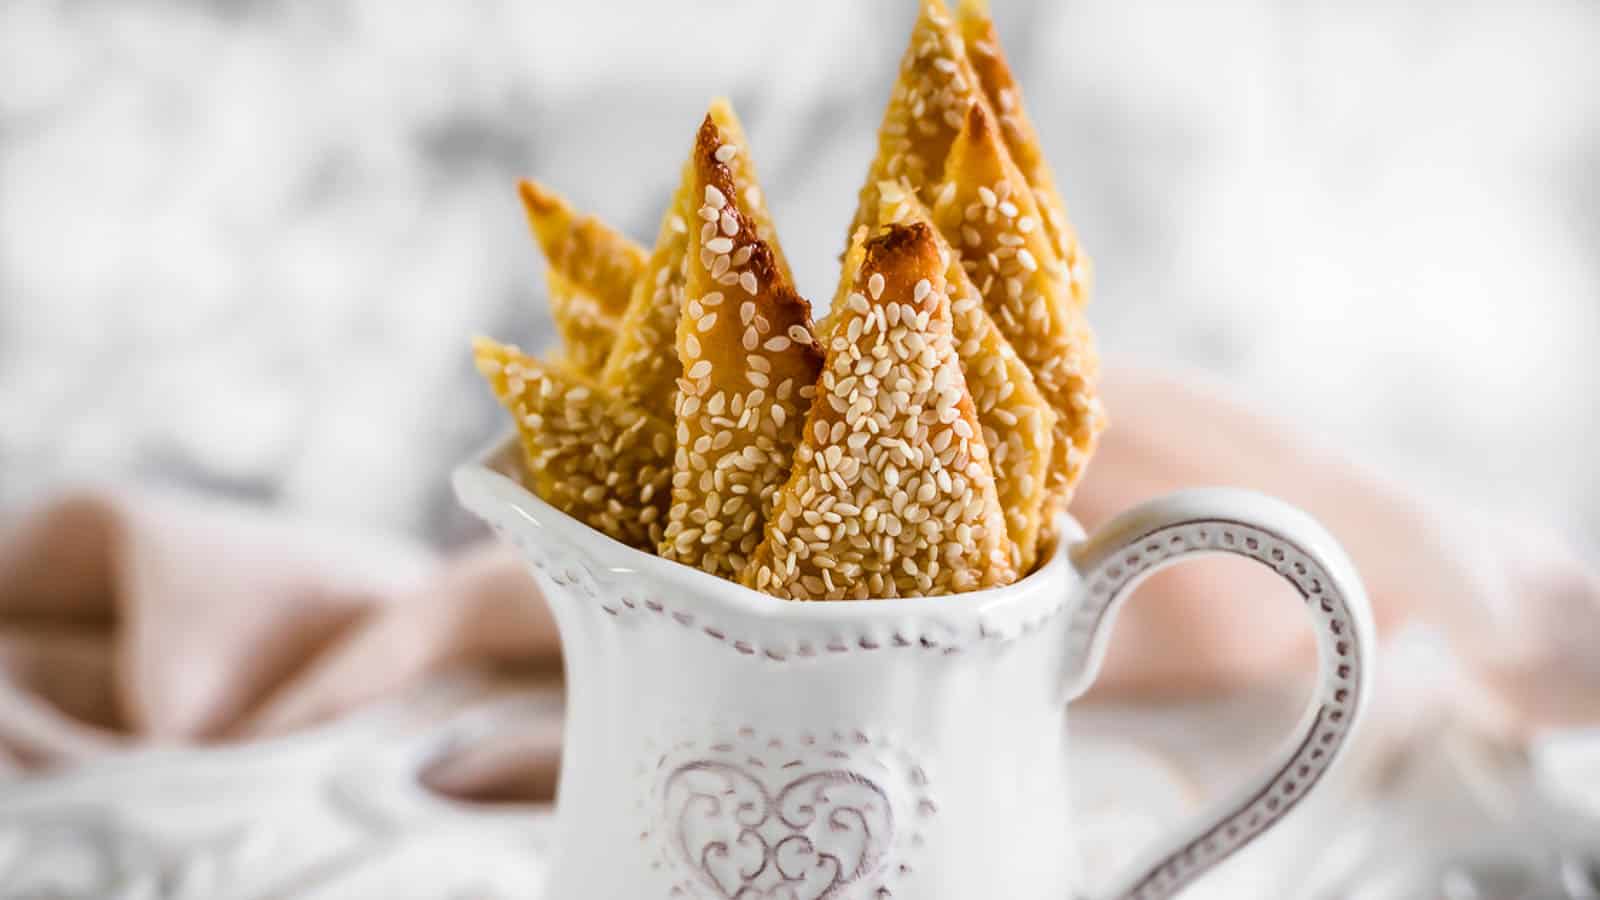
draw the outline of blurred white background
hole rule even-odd
[[[537,346],[550,336],[539,261],[512,191],[516,175],[538,175],[648,243],[706,101],[727,93],[745,117],[784,243],[808,295],[823,302],[915,6],[912,2],[387,2],[383,0],[3,0],[0,4],[0,507],[82,479],[178,483],[271,502],[335,522],[458,540],[468,527],[447,493],[443,472],[503,425],[468,362],[467,338],[481,332]],[[1465,2],[993,0],[1004,38],[1099,275],[1093,316],[1109,358],[1204,369],[1354,455],[1430,491],[1550,525],[1600,548],[1600,100],[1600,5],[1584,0]]]

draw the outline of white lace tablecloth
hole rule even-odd
[[[542,900],[540,887],[551,850],[552,817],[547,807],[475,805],[443,797],[423,785],[422,772],[466,743],[533,722],[550,697],[492,691],[472,683],[438,682],[409,699],[292,738],[216,749],[152,749],[105,760],[67,774],[0,783],[0,899],[265,900],[272,898],[417,898],[421,900]],[[1511,790],[1484,788],[1504,767],[1491,748],[1463,733],[1426,685],[1439,681],[1424,652],[1390,650],[1395,659],[1350,753],[1325,786],[1265,839],[1225,863],[1184,898],[1347,897],[1346,882],[1365,877],[1365,859],[1393,868],[1460,837],[1484,841],[1510,829],[1527,838],[1528,820],[1515,818]],[[1078,847],[1091,878],[1105,877],[1203,799],[1264,757],[1298,711],[1299,691],[1284,689],[1164,706],[1087,705],[1069,715],[1079,815]],[[1600,816],[1600,790],[1574,793],[1600,764],[1600,738],[1550,744],[1541,773]],[[1434,896],[1382,892],[1373,897]]]

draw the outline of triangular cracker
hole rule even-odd
[[[572,368],[587,374],[597,373],[614,343],[618,324],[648,258],[644,249],[596,217],[578,213],[564,198],[534,180],[520,181],[519,191],[530,226],[547,260],[547,277],[552,315],[562,340],[565,359]]]
[[[926,224],[937,241],[941,257],[946,260],[945,279],[950,301],[953,337],[967,387],[971,393],[995,476],[998,499],[1005,513],[1012,561],[1019,572],[1029,572],[1037,560],[1039,537],[1048,493],[1047,472],[1051,456],[1056,415],[1029,371],[984,307],[981,296],[960,264],[960,260],[933,228],[931,214],[905,184],[887,183],[880,185],[880,221],[887,224]]]
[[[1053,172],[1044,154],[1035,128],[1026,110],[1022,91],[1006,59],[990,11],[989,0],[960,0],[956,16],[970,63],[977,74],[991,111],[997,116],[1004,141],[1013,159],[1033,190],[1045,229],[1067,270],[1075,298],[1081,303],[1087,302],[1090,289],[1091,262],[1079,243],[1076,232],[1068,218]]]
[[[601,382],[624,399],[663,419],[672,418],[677,378],[683,373],[675,348],[677,324],[682,308],[685,258],[696,228],[701,224],[696,215],[702,200],[694,191],[693,163],[685,162],[679,187],[666,213],[648,263],[633,292],[619,329],[617,342],[601,373]],[[772,222],[759,186],[743,130],[729,103],[720,99],[713,102],[708,113],[728,142],[740,148],[730,167],[744,209],[754,222],[758,234],[771,248],[777,268],[790,278],[789,269],[773,234]]]
[[[1039,209],[1025,179],[1005,149],[989,115],[981,105],[974,105],[946,161],[945,177],[932,212],[940,230],[961,255],[963,266],[978,288],[993,319],[1025,363],[1058,416],[1049,476],[1052,496],[1046,510],[1046,527],[1057,510],[1064,509],[1106,422],[1095,384],[1098,366],[1092,335],[1057,261],[1054,248],[1041,226]]]
[[[867,242],[864,263],[830,337],[823,372],[789,483],[785,484],[755,558],[742,580],[755,589],[791,600],[832,600],[942,595],[1008,583],[1017,576],[1006,554],[1005,524],[976,413],[953,346],[949,305],[938,246],[927,225],[893,226]]]
[[[948,149],[962,127],[968,107],[983,100],[978,78],[967,59],[961,36],[943,0],[920,0],[920,10],[879,130],[878,149],[858,198],[858,205],[848,233],[853,236],[862,225],[874,226],[879,203],[876,191],[880,182],[904,180],[928,202],[932,198],[924,192],[937,184]]]
[[[700,198],[687,260],[684,309],[677,330],[677,350],[685,374],[678,383],[672,505],[659,554],[724,578],[737,578],[758,546],[777,490],[787,481],[823,359],[813,336],[809,304],[796,291],[740,197],[734,167],[747,148],[731,140],[709,115],[702,125],[693,159],[695,195]]]
[[[523,354],[517,349],[481,337],[473,343],[476,365],[516,423],[524,452],[527,486],[545,502],[619,541],[640,549],[653,550],[663,534],[669,497],[671,428],[666,421],[646,414],[607,391],[591,379],[557,365],[546,364]]]

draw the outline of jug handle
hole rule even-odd
[[[1315,787],[1346,745],[1357,718],[1366,706],[1375,650],[1371,614],[1360,580],[1344,551],[1323,527],[1295,507],[1261,494],[1228,488],[1204,488],[1177,492],[1138,506],[1104,525],[1071,551],[1084,583],[1084,601],[1068,615],[1067,699],[1082,695],[1098,674],[1116,615],[1143,579],[1170,565],[1204,555],[1233,554],[1263,563],[1294,585],[1315,628],[1318,651],[1318,680],[1305,714],[1281,749],[1253,776],[1147,852],[1098,899],[1107,900],[1157,900],[1171,896],[1275,825]]]

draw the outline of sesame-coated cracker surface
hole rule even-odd
[[[865,243],[872,228],[867,225],[860,225],[853,233],[842,261],[840,275],[835,293],[826,314],[815,326],[820,346],[825,347],[834,323],[845,306],[845,301],[851,291],[865,256]]]
[[[698,206],[691,228],[683,311],[677,329],[677,351],[685,374],[679,379],[676,407],[676,444],[669,520],[659,554],[724,578],[737,578],[759,545],[775,494],[788,478],[822,362],[813,334],[809,304],[799,296],[740,199],[733,168],[746,147],[728,140],[710,116],[701,127],[693,162]]]
[[[523,451],[527,486],[545,502],[617,540],[640,549],[653,550],[663,534],[669,497],[671,425],[620,400],[589,378],[556,365],[547,364],[522,354],[519,350],[481,338],[473,342],[476,365],[516,423]]]
[[[945,264],[931,230],[924,225],[892,226],[866,243],[864,262],[829,339],[823,372],[790,480],[783,488],[761,544],[742,581],[750,587],[781,597],[800,600],[835,600],[942,595],[1009,583],[1017,577],[1006,550],[1005,523],[972,399],[966,388],[951,335],[950,304],[944,285]]]
[[[684,176],[664,215],[646,267],[634,287],[618,329],[616,341],[601,370],[600,383],[626,402],[662,419],[671,419],[675,385],[680,369],[672,344],[683,288],[683,265],[689,237],[688,222],[693,210],[689,197],[691,186],[686,165]]]
[[[992,318],[1034,375],[1035,381],[1057,414],[1049,477],[1051,495],[1045,509],[1045,525],[1048,529],[1056,512],[1065,508],[1104,427],[1105,418],[1096,388],[1098,363],[1091,332],[1056,259],[1054,247],[1042,229],[1038,206],[1022,175],[1009,156],[985,108],[975,105],[969,111],[967,122],[947,158],[944,178],[932,212],[940,230],[961,255],[962,265],[978,289]]]
[[[686,256],[699,223],[697,213],[702,199],[694,190],[695,175],[691,159],[684,166],[680,184],[664,217],[650,259],[634,289],[620,327],[617,341],[601,375],[601,383],[627,401],[662,419],[672,418],[677,380],[683,372],[675,348],[677,324],[682,311]],[[716,124],[726,142],[740,149],[729,166],[743,206],[755,225],[757,236],[769,244],[777,267],[789,279],[789,267],[774,239],[771,217],[765,203],[741,124],[726,100],[716,100],[707,114]]]
[[[885,183],[878,189],[882,204],[878,220],[888,224],[923,224],[930,228],[945,264],[946,291],[950,298],[953,337],[967,387],[971,394],[995,476],[998,499],[1005,513],[1012,563],[1021,574],[1030,571],[1037,560],[1040,534],[1048,492],[1047,478],[1056,414],[1038,387],[1032,375],[983,306],[983,300],[953,252],[934,228],[929,210],[902,184]]]
[[[1067,271],[1075,299],[1081,304],[1087,302],[1091,288],[1092,263],[1079,242],[1074,228],[1069,220],[1051,167],[1043,152],[1036,130],[1026,110],[1022,91],[1006,59],[990,11],[989,0],[961,0],[956,15],[968,58],[979,79],[990,108],[997,116],[1005,145],[1033,191],[1045,229]]]
[[[879,130],[878,149],[861,192],[849,233],[852,237],[861,225],[877,225],[873,220],[878,208],[877,188],[880,182],[904,179],[928,202],[932,199],[924,192],[937,184],[946,154],[962,127],[969,106],[983,102],[979,81],[967,58],[961,37],[943,0],[920,0],[920,10]]]
[[[519,182],[519,192],[529,224],[547,260],[547,280],[551,309],[568,366],[586,374],[597,373],[614,343],[619,322],[648,258],[644,249],[596,217],[578,213],[564,198],[533,180]]]

